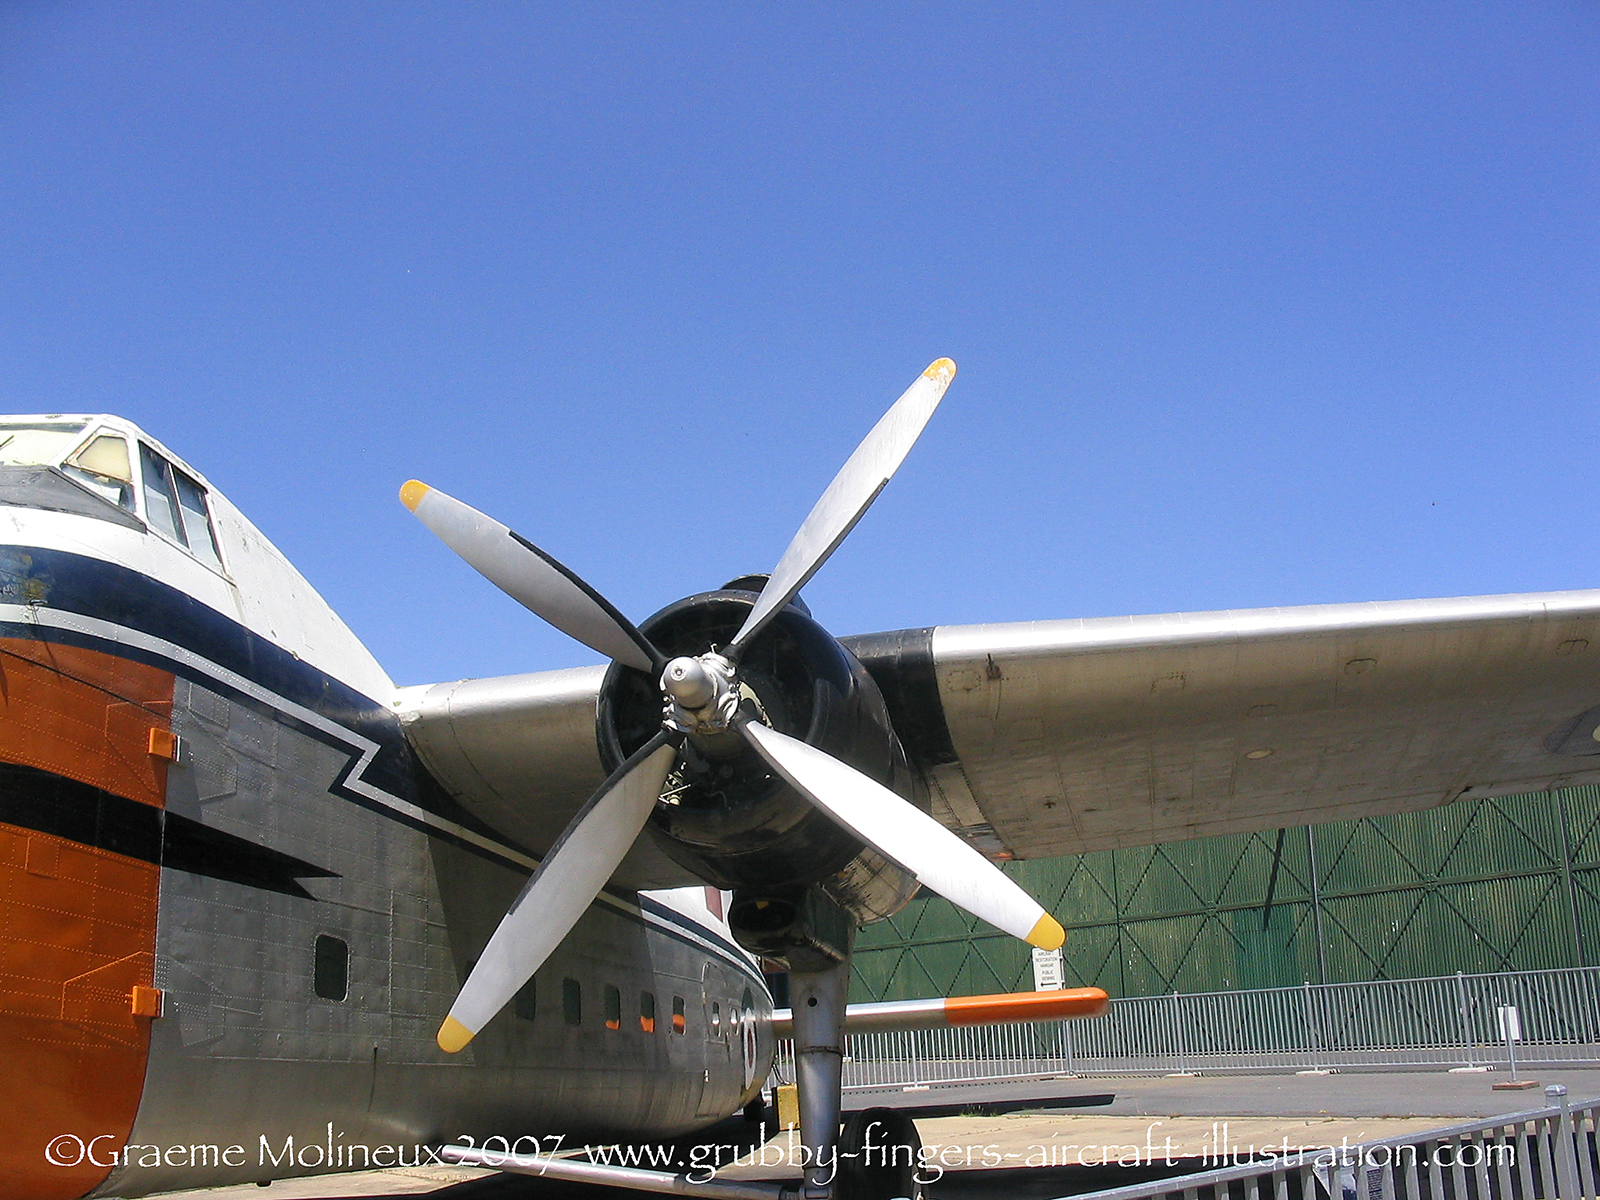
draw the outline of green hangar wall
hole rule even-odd
[[[1600,956],[1600,788],[1586,787],[1487,800],[1466,800],[1425,812],[1007,864],[1007,872],[1060,919],[1068,933],[1063,951],[1066,986],[1100,986],[1115,997],[1499,971],[1590,965]],[[860,931],[851,999],[861,1001],[1032,990],[1030,948],[925,893],[894,917]]]

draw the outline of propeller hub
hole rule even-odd
[[[697,658],[682,656],[668,662],[661,678],[661,689],[676,702],[688,709],[702,709],[716,697],[716,685],[711,674]]]
[[[726,732],[738,711],[741,695],[733,663],[722,655],[713,651],[697,657],[681,656],[668,661],[659,682],[664,695],[663,726],[668,729],[690,734],[708,735]]]

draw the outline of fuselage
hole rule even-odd
[[[419,766],[391,709],[395,689],[379,665],[276,549],[204,479],[134,427],[113,417],[0,417],[0,1004],[0,1072],[14,1124],[0,1147],[0,1197],[127,1195],[409,1160],[445,1139],[664,1137],[733,1113],[759,1089],[771,1059],[770,1000],[757,969],[701,894],[604,892],[530,986],[459,1056],[445,1056],[433,1037],[473,959],[538,860],[459,807]]]

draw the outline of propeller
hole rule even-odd
[[[798,592],[843,541],[896,472],[933,413],[956,374],[956,364],[947,357],[933,362],[890,408],[851,455],[805,519],[770,576],[746,620],[730,644],[726,655],[736,662],[740,651]]]
[[[496,929],[465,982],[439,1032],[438,1044],[449,1053],[459,1051],[514,995],[567,935],[616,869],[640,832],[674,763],[681,736],[662,731],[626,761],[596,791],[550,849]]]
[[[414,479],[401,486],[400,498],[422,523],[465,561],[526,608],[576,640],[630,667],[653,673],[659,671],[663,659],[631,622],[573,572],[506,526],[457,499]]]
[[[876,781],[821,750],[747,718],[738,722],[741,733],[774,770],[811,802],[869,846],[901,866],[931,890],[1002,931],[1047,951],[1060,947],[1066,938],[1062,926],[1019,886],[962,839]]]
[[[882,417],[842,467],[796,533],[734,639],[724,651],[667,660],[630,621],[574,573],[507,527],[448,495],[413,479],[401,488],[401,499],[428,528],[478,571],[532,612],[591,648],[656,678],[665,702],[663,729],[622,764],[574,817],[497,927],[438,1032],[438,1042],[447,1052],[459,1051],[502,1008],[565,938],[627,854],[657,800],[686,735],[737,729],[752,749],[802,796],[862,841],[955,904],[1035,946],[1053,950],[1065,941],[1062,927],[1006,875],[965,842],[876,781],[826,753],[758,722],[740,704],[738,656],[825,562],[864,514],[906,457],[956,374],[955,363],[944,357],[931,364]]]

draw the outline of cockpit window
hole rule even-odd
[[[198,483],[142,442],[140,446],[141,470],[145,488],[146,516],[149,524],[167,537],[190,550],[200,560],[219,570],[222,566],[209,516],[205,491]]]
[[[181,545],[186,545],[171,478],[171,469],[167,461],[141,442],[140,450],[142,470],[146,494],[146,515],[151,526]]]
[[[118,434],[102,433],[94,437],[67,460],[62,469],[70,476],[105,498],[129,511],[134,511],[133,477],[127,440]]]
[[[77,444],[86,422],[42,422],[0,422],[0,465],[55,465]]]
[[[209,517],[204,489],[182,471],[174,466],[173,474],[176,485],[179,509],[187,544],[197,557],[220,571],[222,567]]]

